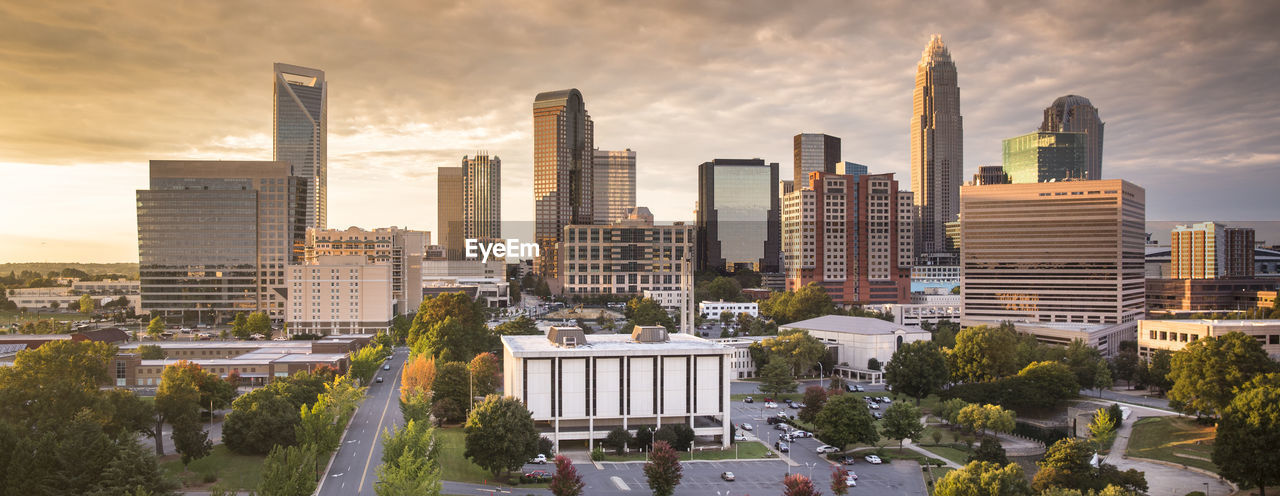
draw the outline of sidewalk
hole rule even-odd
[[[1132,432],[1133,424],[1141,418],[1135,413],[1127,420],[1122,420],[1111,449],[1104,462],[1115,466],[1121,470],[1134,469],[1145,473],[1149,487],[1148,494],[1184,494],[1191,491],[1207,489],[1206,494],[1210,496],[1223,496],[1232,494],[1235,490],[1223,480],[1197,471],[1183,469],[1170,465],[1129,458],[1124,455]]]

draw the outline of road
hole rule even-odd
[[[354,416],[331,466],[325,474],[316,495],[375,495],[376,469],[381,463],[382,448],[380,435],[384,429],[391,430],[403,422],[398,400],[400,375],[409,352],[402,348],[396,350],[388,363],[391,370],[379,370],[376,376],[384,378],[384,383],[372,382],[367,390],[366,397]]]

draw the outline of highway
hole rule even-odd
[[[398,348],[387,363],[392,370],[378,370],[376,377],[384,377],[384,383],[372,382],[369,386],[364,400],[355,414],[349,427],[342,439],[340,447],[331,465],[320,482],[321,486],[316,494],[322,496],[375,495],[374,486],[377,480],[376,471],[381,462],[382,449],[380,436],[383,430],[391,430],[404,422],[398,402],[400,375],[408,355],[408,349]]]

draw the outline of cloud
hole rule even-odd
[[[1280,207],[1280,195],[1263,194],[1256,179],[1280,168],[1280,109],[1272,87],[1280,77],[1273,26],[1280,21],[1280,3],[1231,0],[1150,4],[1142,2],[950,2],[928,7],[905,1],[852,2],[818,1],[784,5],[768,1],[652,2],[518,1],[130,2],[114,5],[69,2],[0,4],[0,160],[4,163],[80,168],[50,184],[31,184],[49,196],[72,185],[102,204],[124,204],[103,217],[125,247],[132,242],[132,190],[92,186],[120,173],[120,163],[144,185],[146,160],[165,158],[270,159],[271,110],[270,64],[277,61],[322,68],[329,82],[330,215],[335,224],[435,226],[435,167],[457,165],[462,155],[485,151],[503,157],[503,211],[512,220],[528,220],[532,198],[532,99],[537,92],[573,87],[583,90],[600,148],[638,151],[638,201],[663,219],[691,219],[696,195],[695,166],[712,158],[761,157],[791,171],[791,137],[798,132],[824,132],[842,137],[844,157],[909,182],[908,133],[915,65],[930,33],[941,33],[959,67],[967,170],[1000,162],[1000,140],[1033,130],[1052,99],[1070,92],[1090,97],[1107,123],[1103,176],[1129,179],[1148,188],[1149,218],[1209,218],[1243,210],[1261,218]],[[0,220],[3,233],[51,238],[74,230],[74,212],[52,204],[44,214]],[[0,165],[4,178],[28,179],[31,169]]]

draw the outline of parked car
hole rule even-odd
[[[788,403],[788,407],[792,409],[798,409],[802,407],[797,403]]]
[[[779,436],[779,440],[787,442],[793,442],[794,440],[794,436],[789,433],[785,433]]]
[[[879,404],[875,403],[869,403],[869,408],[870,408],[874,410],[879,410]]]
[[[779,418],[788,419],[793,419],[796,418],[792,415],[784,411],[779,411],[777,415]]]
[[[390,366],[389,364],[385,364],[384,363],[383,370],[390,370]]]
[[[852,471],[847,471],[848,477],[849,477],[855,480],[859,479],[856,473]]]
[[[832,446],[828,445],[822,445],[817,448],[816,451],[819,454],[829,453],[833,453],[838,451],[838,449]]]
[[[783,452],[789,452],[789,447],[787,443],[782,441],[775,441],[775,447],[778,451]]]
[[[764,405],[766,409],[767,408],[777,408],[778,406],[777,404],[770,401],[766,401]]]
[[[812,433],[805,431],[801,430],[797,430],[792,432],[792,436],[802,438],[809,438],[813,436]]]
[[[553,476],[550,472],[543,470],[534,470],[523,475],[523,479],[530,482],[546,482],[552,480]]]
[[[750,395],[743,400],[745,404],[746,403],[753,403],[754,401],[752,397]]]
[[[851,465],[855,464],[855,458],[851,456],[845,456],[840,458],[839,462],[843,465]]]
[[[806,404],[799,402],[793,404],[793,408],[800,409],[806,408]]]
[[[883,418],[883,414],[878,411],[876,411],[871,413],[876,420],[882,419]]]
[[[854,385],[856,392],[865,392],[865,388],[863,386],[859,385]]]
[[[731,472],[725,471],[727,472],[722,472],[720,475],[721,479],[725,480],[726,481],[734,481],[735,479],[735,475]]]
[[[783,422],[783,419],[782,419],[775,417],[768,417],[766,420],[767,424],[773,425],[776,424]]]
[[[539,454],[533,458],[527,463],[536,464],[547,464],[547,458],[545,454]]]
[[[734,437],[734,441],[747,441],[748,439],[744,433],[740,432],[737,432]]]
[[[892,402],[891,398],[887,396],[884,396],[880,398],[880,401],[883,403],[890,403]]]
[[[856,386],[852,384],[845,384],[845,388],[847,392],[855,392],[856,390]]]
[[[747,431],[751,431],[754,429],[753,428],[752,424],[743,422],[740,426],[741,429]]]
[[[788,424],[782,423],[776,423],[774,428],[777,430],[787,431],[790,428]]]
[[[856,487],[856,478],[851,474],[845,477],[844,484],[845,482],[846,487]]]
[[[877,464],[881,464],[882,460],[876,455],[867,455],[864,459],[869,463],[874,465]]]

